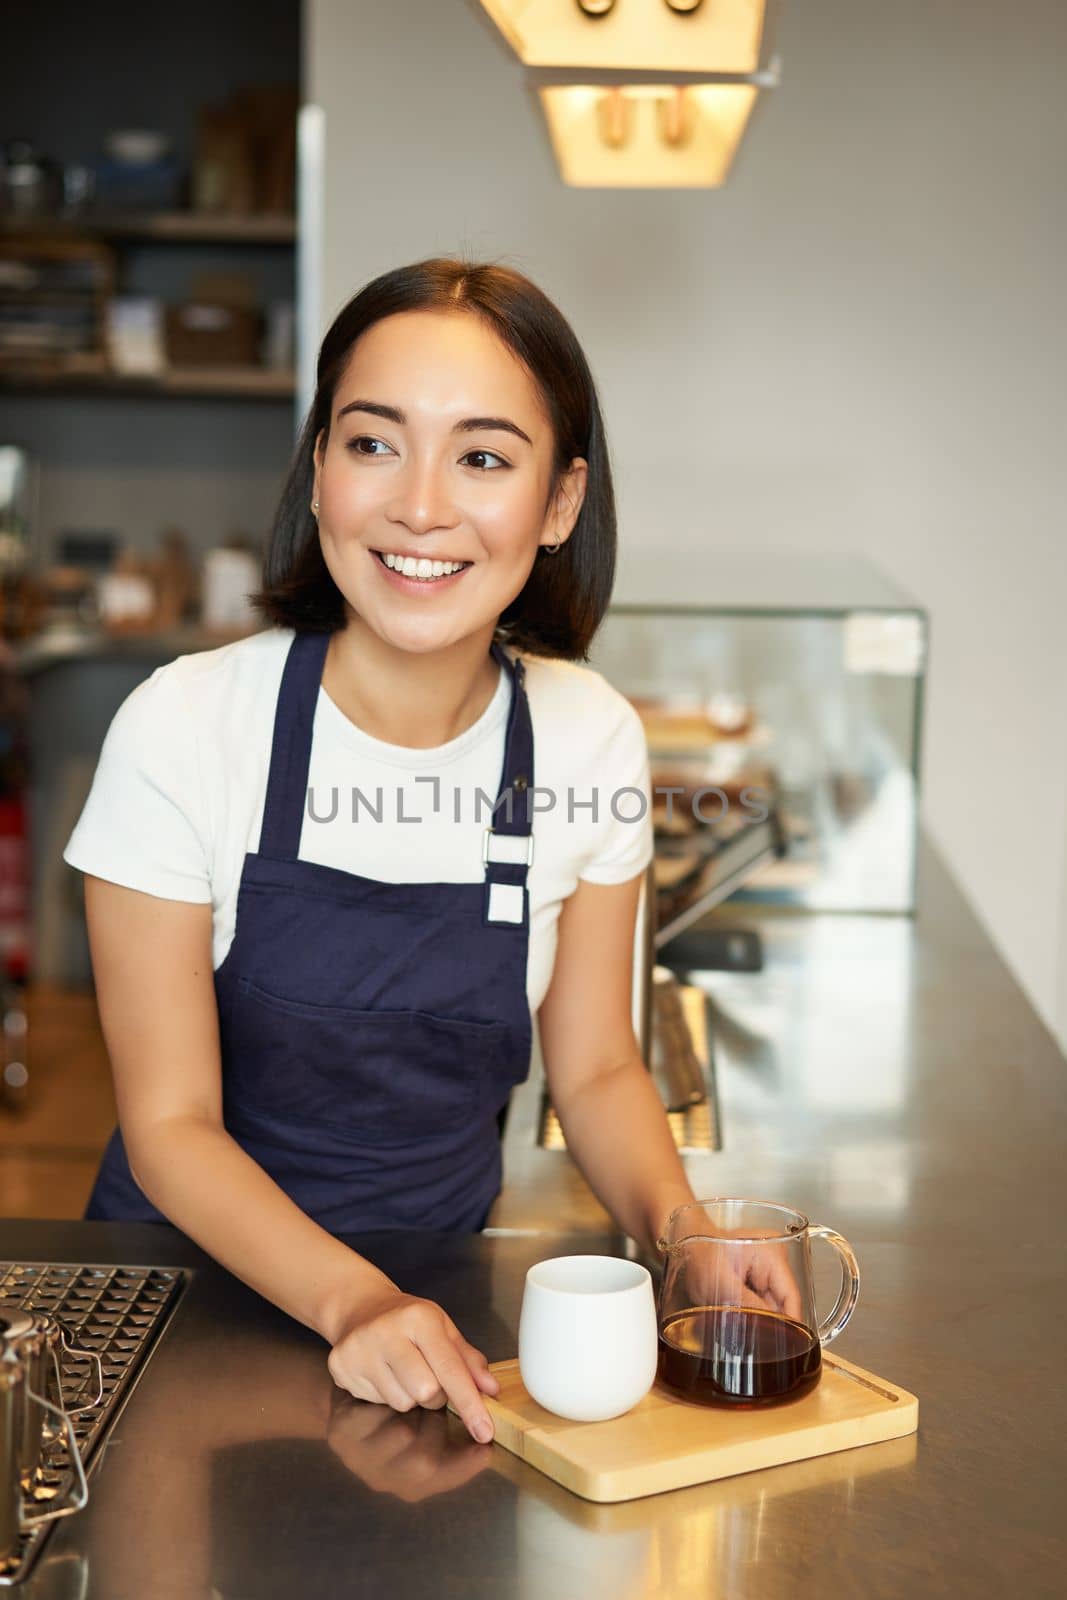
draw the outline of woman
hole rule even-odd
[[[672,1208],[693,1196],[631,1027],[632,949],[639,885],[651,855],[647,754],[635,711],[582,661],[611,593],[615,540],[613,493],[597,398],[584,354],[559,310],[526,278],[504,267],[437,258],[382,275],[344,306],[321,344],[316,394],[282,495],[257,605],[272,628],[162,667],[119,708],[65,859],[86,873],[86,905],[101,1021],[113,1066],[119,1117],[90,1201],[89,1217],[172,1221],[245,1282],[328,1339],[332,1377],[357,1397],[403,1409],[452,1403],[476,1440],[493,1437],[483,1397],[499,1388],[484,1358],[436,1303],[407,1294],[335,1235],[382,1228],[479,1229],[500,1187],[499,1115],[529,1067],[532,1008],[537,1010],[548,1085],[575,1161],[623,1230],[650,1246]]]

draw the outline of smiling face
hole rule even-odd
[[[554,450],[552,430],[533,379],[497,336],[473,313],[403,312],[378,321],[358,339],[334,394],[329,437],[321,432],[316,444],[314,488],[321,546],[328,571],[354,614],[386,642],[408,652],[440,650],[495,626],[500,614],[523,589],[539,549],[570,537],[585,493],[586,462],[576,457],[549,502]]]

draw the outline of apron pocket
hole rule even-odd
[[[360,1144],[403,1143],[426,1134],[457,1129],[477,1116],[508,1038],[506,1023],[461,1020],[416,1010],[366,1010],[308,1004],[277,997],[241,977],[237,983],[231,1022],[232,1036],[225,1082],[226,1101],[242,1120],[326,1125],[345,1140]]]

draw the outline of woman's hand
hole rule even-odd
[[[447,1313],[436,1303],[395,1290],[361,1303],[359,1309],[331,1350],[327,1366],[335,1382],[355,1397],[405,1412],[418,1405],[437,1410],[450,1402],[474,1439],[485,1444],[493,1438],[493,1425],[481,1395],[498,1393],[499,1381],[489,1370],[487,1358],[465,1339]]]
[[[781,1244],[754,1240],[725,1247],[717,1242],[718,1238],[729,1239],[728,1233],[699,1241],[690,1237],[686,1242],[686,1279],[689,1298],[695,1303],[711,1306],[737,1306],[777,1312],[798,1322],[804,1322],[804,1313],[799,1289]]]

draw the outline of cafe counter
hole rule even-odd
[[[762,974],[707,976],[724,1149],[686,1160],[697,1191],[784,1200],[850,1237],[863,1273],[858,1309],[833,1351],[919,1396],[917,1435],[612,1506],[584,1502],[496,1445],[477,1446],[454,1416],[433,1410],[399,1414],[342,1397],[325,1372],[325,1345],[226,1275],[171,1229],[45,1221],[3,1224],[3,1256],[24,1260],[183,1264],[194,1269],[175,1313],[102,1448],[87,1509],[56,1526],[23,1593],[32,1600],[184,1600],[353,1594],[531,1600],[757,1597],[761,1600],[946,1596],[1062,1596],[1067,1565],[1062,1488],[1067,1458],[1062,1346],[1067,1317],[1063,1137],[1067,1082],[1064,1058],[993,949],[929,845],[923,847],[918,918],[760,915],[768,960]],[[368,1234],[350,1241],[407,1290],[438,1300],[490,1361],[513,1357],[525,1270],[544,1256],[581,1251],[635,1254],[585,1189],[566,1155],[540,1150],[520,1155],[484,1235]],[[828,1309],[831,1262],[820,1289]],[[509,1122],[508,1142],[527,1124]]]

